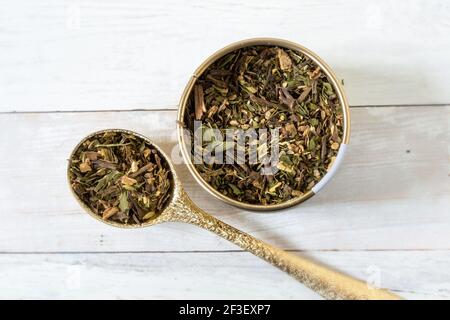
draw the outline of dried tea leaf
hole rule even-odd
[[[85,173],[91,171],[92,169],[88,163],[84,162],[79,165],[80,172]]]
[[[292,67],[292,62],[289,56],[283,49],[279,48],[277,51],[278,60],[279,60],[280,69],[284,71],[290,71]]]
[[[139,167],[138,168],[138,163],[136,161],[132,161],[130,170],[131,170],[132,173],[134,173],[138,171]]]
[[[102,217],[105,220],[107,220],[119,212],[119,209],[116,207],[112,207],[107,209],[103,212]]]
[[[157,214],[153,211],[152,211],[148,212],[148,213],[144,215],[142,219],[144,220],[148,220],[155,216]]]
[[[282,182],[277,182],[277,183],[270,187],[268,190],[269,193],[275,193],[277,190],[282,184]]]
[[[293,194],[291,195],[295,197],[299,197],[303,196],[304,193],[298,190],[292,190],[291,194]]]
[[[295,172],[293,168],[285,163],[281,162],[280,161],[277,165],[277,168],[280,170],[284,171],[288,173],[293,173]]]
[[[124,185],[131,186],[137,183],[137,180],[136,180],[125,175],[121,177],[121,183]]]
[[[308,151],[314,151],[316,147],[315,141],[316,140],[313,139],[309,140],[308,146],[307,150],[308,148]]]
[[[236,185],[230,183],[230,184],[227,185],[232,189],[232,190],[235,195],[239,195],[243,193],[242,192]]]
[[[128,199],[128,193],[127,191],[123,191],[120,196],[119,199],[119,207],[120,211],[125,213],[126,212],[130,209],[130,205]]]
[[[289,111],[292,111],[295,103],[295,99],[290,95],[289,91],[285,88],[280,88],[279,92],[279,96],[280,102],[288,107]]]
[[[97,160],[98,154],[97,152],[85,152],[85,154],[86,158],[90,160],[90,161],[94,161]]]
[[[298,102],[300,103],[306,100],[306,99],[309,95],[312,89],[312,87],[311,86],[307,86],[307,88],[306,86],[301,94],[297,99]]]
[[[206,110],[204,99],[204,94],[203,87],[200,85],[196,85],[194,86],[195,98],[195,114],[196,120],[200,120],[202,118],[203,114]]]
[[[331,149],[336,150],[340,149],[339,148],[339,143],[335,142],[333,144],[332,142]]]
[[[115,170],[117,167],[117,165],[111,162],[106,160],[99,159],[91,162],[97,168],[102,168]]]

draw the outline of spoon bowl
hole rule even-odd
[[[79,196],[74,190],[70,182],[70,161],[67,170],[67,178],[69,182],[69,186],[72,193],[78,202],[88,214],[97,220],[114,227],[132,229],[145,227],[154,225],[168,220],[167,215],[170,210],[167,210],[173,202],[174,195],[178,193],[181,185],[173,165],[171,161],[167,161],[168,157],[159,146],[146,137],[138,133],[124,129],[106,129],[91,133],[81,140],[74,148],[69,158],[71,161],[75,156],[80,147],[87,141],[91,139],[109,132],[122,133],[138,137],[139,138],[146,142],[158,151],[159,155],[163,158],[164,162],[169,166],[172,189],[171,194],[172,192],[171,198],[165,209],[155,218],[140,224],[126,224],[114,221],[110,219],[106,220],[91,210],[91,209]]]
[[[170,169],[171,189],[171,196],[167,205],[157,217],[141,224],[125,224],[103,219],[94,212],[90,208],[74,191],[70,182],[70,163],[67,172],[70,187],[74,196],[87,213],[96,219],[114,227],[127,228],[135,228],[146,227],[165,222],[179,222],[191,224],[214,233],[238,246],[242,249],[255,255],[287,273],[325,298],[330,299],[400,299],[400,297],[385,290],[371,288],[363,282],[302,257],[291,254],[268,244],[217,219],[199,208],[188,196],[183,187],[169,158],[159,147],[146,137],[132,131],[120,129],[109,129],[92,133],[82,140],[75,148],[70,157],[72,160],[80,146],[86,141],[96,136],[109,132],[118,132],[139,137],[157,150]]]

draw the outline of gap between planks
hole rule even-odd
[[[0,111],[0,115],[17,114],[46,114],[63,113],[61,114],[70,113],[98,113],[121,112],[158,112],[177,111],[178,107],[173,108],[171,107],[167,107],[165,108],[161,108],[155,109],[147,108],[125,109],[117,108],[119,109],[108,109],[100,110],[102,109],[84,110],[67,110],[33,111]],[[444,103],[440,104],[398,104],[376,105],[350,105],[349,108],[378,108],[378,107],[382,108],[411,107],[411,108],[418,107],[446,107],[450,106],[450,103]]]
[[[235,250],[174,250],[134,251],[22,251],[0,252],[0,255],[65,255],[104,254],[184,254],[182,253],[189,254],[219,253],[250,253],[246,251],[237,249]],[[295,253],[318,253],[323,252],[325,253],[330,252],[343,253],[366,252],[445,252],[450,251],[450,249],[421,248],[417,249],[410,248],[408,249],[336,249],[322,249],[312,250],[290,249],[282,249],[283,251]]]

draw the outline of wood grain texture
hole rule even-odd
[[[182,164],[177,166],[177,171],[188,193],[199,206],[228,223],[274,245],[287,249],[317,250],[430,249],[450,249],[449,123],[450,107],[425,107],[352,108],[353,128],[347,156],[336,176],[327,187],[316,196],[301,205],[276,213],[263,214],[239,210],[214,199],[197,185]],[[178,164],[181,156],[172,150],[176,143],[174,128],[176,112],[172,111],[146,112],[116,112],[0,114],[0,127],[5,131],[0,137],[0,174],[4,181],[0,186],[0,252],[71,252],[228,250],[236,248],[222,239],[189,225],[165,224],[134,231],[116,229],[99,223],[84,213],[70,194],[66,180],[66,159],[77,142],[87,134],[98,129],[119,127],[137,131],[155,140]]]
[[[238,40],[254,37],[280,37],[300,43],[310,48],[329,63],[344,81],[351,105],[436,104],[450,103],[450,72],[450,43],[447,38],[450,31],[450,3],[444,0],[376,1],[279,0],[223,1],[192,1],[170,0],[165,1],[121,0],[88,2],[81,0],[62,1],[52,0],[42,1],[18,0],[8,4],[0,12],[0,111],[27,111],[159,108],[175,107],[188,78],[204,59],[225,45]]]
[[[0,298],[65,299],[237,299],[320,299],[319,296],[280,271],[247,253],[237,252],[222,252],[192,253],[169,253],[63,254],[34,254],[0,255]],[[387,288],[408,299],[450,299],[450,251],[396,251],[392,252],[375,251],[373,252],[327,252],[301,253],[315,259],[324,262],[372,284]]]
[[[115,229],[99,223],[84,213],[70,194],[66,181],[66,158],[80,139],[94,130],[116,127],[134,130],[150,137],[171,155],[186,190],[199,206],[228,223],[274,245],[301,253],[364,280],[374,281],[408,299],[450,299],[450,90],[450,41],[450,3],[444,0],[380,1],[339,1],[317,0],[182,1],[106,0],[98,1],[16,0],[0,10],[0,175],[0,298],[180,298],[245,298],[249,299],[320,298],[285,274],[214,235],[187,225],[167,224],[132,231]],[[352,108],[352,134],[348,153],[337,175],[325,189],[304,204],[277,213],[263,214],[239,210],[214,199],[199,187],[181,162],[174,130],[177,104],[187,80],[200,63],[211,54],[229,43],[251,37],[280,37],[297,42],[311,49],[328,62],[345,84],[350,104],[370,107]],[[147,109],[152,111],[107,112],[107,110]],[[413,107],[386,107],[381,105],[421,105]],[[84,111],[95,112],[48,113],[48,111]]]

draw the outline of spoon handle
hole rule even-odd
[[[172,221],[189,223],[210,231],[228,240],[243,249],[253,254],[270,263],[293,277],[322,296],[327,299],[344,299],[397,300],[402,298],[386,290],[370,288],[366,283],[331,269],[307,259],[287,252],[270,245],[215,218],[196,206],[183,191],[180,200],[176,202],[171,213]]]

